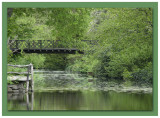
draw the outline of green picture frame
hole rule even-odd
[[[2,56],[2,115],[5,116],[157,116],[158,114],[158,2],[3,2],[2,5]],[[126,8],[124,7],[131,8],[152,8],[153,10],[153,110],[151,111],[8,111],[7,108],[7,8],[26,8],[24,7],[44,8],[49,8],[53,7],[58,8],[71,8],[75,7],[84,8],[84,7],[91,8]]]

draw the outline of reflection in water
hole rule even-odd
[[[51,89],[51,91],[36,92],[27,94],[28,93],[22,94],[9,94],[8,92],[8,110],[152,110],[152,94],[140,93],[120,93],[109,91],[110,92],[100,91],[89,91],[85,90],[81,91],[53,91],[53,89]],[[65,87],[64,88],[70,87],[71,88],[80,86],[79,87],[79,88],[84,87],[82,88],[89,87],[89,85],[88,80],[84,77],[77,76],[77,74],[69,74],[63,71],[42,71],[36,70],[34,74],[35,87],[39,87],[45,89],[48,87],[50,88],[54,87],[59,88]]]
[[[34,98],[34,92],[30,93],[31,94],[27,93],[19,93],[21,94],[13,93],[8,93],[8,97],[7,95],[8,99],[8,110],[33,110]]]
[[[96,91],[79,91],[73,92],[69,91],[49,92],[36,92],[28,94],[24,94],[8,95],[8,110],[152,110],[152,94],[145,94],[125,93],[108,92]]]

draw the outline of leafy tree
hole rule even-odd
[[[101,15],[106,18],[105,19],[101,21],[101,22],[96,28],[96,33],[94,37],[99,40],[102,47],[106,46],[105,50],[109,50],[103,55],[107,55],[106,56],[105,58],[101,60],[102,66],[105,71],[106,75],[110,77],[116,77],[131,78],[135,78],[131,75],[139,70],[141,70],[147,67],[149,63],[150,68],[152,68],[152,17],[152,9],[148,8],[109,8],[105,10],[108,12],[103,12],[99,15]],[[107,56],[111,59],[108,61],[103,62]],[[152,73],[152,69],[146,71],[149,73]],[[103,49],[102,52],[106,52]],[[93,32],[90,33],[93,35]]]
[[[55,69],[63,69],[68,68],[74,71],[87,72],[91,72],[99,78],[109,78],[107,79],[117,78],[122,79],[126,81],[131,81],[135,84],[142,85],[143,82],[148,83],[152,83],[152,46],[153,42],[152,33],[153,28],[152,17],[152,8],[85,8],[14,8],[9,11],[8,26],[8,36],[11,40],[15,37],[19,40],[39,40],[37,39],[46,40],[46,39],[53,40],[61,40],[60,45],[68,46],[68,48],[75,47],[85,51],[85,55],[74,54],[76,55],[41,55],[37,58],[30,56],[27,59],[25,54],[16,58],[17,59],[23,59],[27,60],[31,61],[35,64],[37,68],[44,67],[43,63],[47,63],[45,67],[46,69],[50,64]],[[85,42],[80,41],[83,40],[94,40],[98,41],[98,44],[90,46]],[[10,61],[14,63],[13,55],[10,55]],[[33,60],[38,60],[39,57],[42,63]],[[29,61],[22,62],[25,63]]]
[[[92,14],[93,20],[91,23],[90,29],[88,33],[88,39],[97,40],[99,41],[99,44],[88,51],[87,55],[75,62],[75,66],[80,70],[84,70],[81,68],[86,68],[85,71],[90,72],[94,72],[98,78],[121,78],[127,81],[131,81],[136,83],[137,80],[141,85],[140,81],[152,83],[152,43],[153,40],[152,35],[152,8],[105,8],[103,9],[95,9]],[[96,64],[93,63],[96,62]],[[89,66],[89,68],[86,67]]]
[[[87,30],[88,25],[89,21],[89,17],[90,9],[82,8],[30,8],[10,8],[12,9],[8,9],[9,15],[7,32],[8,30],[8,38],[13,40],[16,36],[17,38],[15,39],[22,40],[61,40],[61,44],[59,45],[66,45],[69,47],[74,47],[76,46],[80,48],[83,47],[81,42],[80,41]],[[45,56],[46,61],[41,61],[44,62],[48,62],[49,59],[52,63],[53,66],[55,64],[56,68],[57,63],[63,63],[63,68],[65,63],[66,62],[61,62],[60,60],[56,59],[54,59],[55,62],[51,61],[51,58],[48,57],[50,56],[44,55],[40,55],[37,57],[44,59],[44,56]],[[19,56],[15,59],[21,58],[23,59],[25,58],[25,54],[21,55],[23,56]],[[8,58],[14,58],[14,56],[13,55],[8,53]],[[37,59],[33,57],[29,56],[30,60]],[[35,65],[39,65],[38,61],[34,61]],[[25,44],[21,44],[21,45],[22,50],[25,46]],[[8,59],[8,62],[12,62],[12,60]],[[24,61],[24,63],[28,62],[29,61]],[[51,57],[54,57],[53,54]],[[48,67],[50,66],[45,66]]]

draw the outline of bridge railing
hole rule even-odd
[[[71,41],[71,43],[66,41],[66,42],[59,40],[54,41],[56,40],[9,40],[10,48],[11,49],[47,49],[62,48],[77,48],[80,43],[86,43],[88,45],[92,45],[92,46],[97,44],[97,41],[89,40],[82,40],[78,42],[77,40],[77,42],[73,42],[73,45]]]

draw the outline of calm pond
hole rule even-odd
[[[35,79],[35,90],[37,86],[37,90],[32,93],[18,94],[12,94],[8,93],[8,110],[152,110],[153,104],[152,93],[134,93],[122,92],[106,91],[83,89],[82,90],[82,86],[84,88],[90,87],[92,85],[86,83],[86,78],[84,77],[78,77],[78,75],[72,74],[68,74],[62,71],[35,71],[35,75],[34,73]],[[60,88],[74,88],[73,90],[67,89],[65,90]],[[75,89],[78,84],[80,89]],[[54,87],[58,88],[62,90],[55,90]],[[41,87],[41,90],[39,90],[39,87]]]

